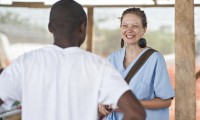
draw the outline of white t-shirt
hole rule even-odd
[[[54,45],[49,45],[49,46],[27,53],[13,61],[12,64],[5,69],[0,76],[0,97],[3,101],[16,100],[21,101],[22,107],[22,119],[25,120],[97,120],[97,115],[98,103],[109,104],[116,105],[121,95],[126,91],[130,89],[119,73],[115,70],[113,66],[104,59],[94,54],[85,51],[77,47],[72,47],[64,49],[58,47]]]

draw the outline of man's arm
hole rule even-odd
[[[0,106],[4,103],[1,99],[0,97]],[[3,68],[0,68],[0,75],[3,70]]]
[[[118,102],[118,105],[120,109],[121,109],[124,114],[124,116],[123,120],[145,120],[146,116],[144,109],[142,105],[133,94],[130,90],[128,91],[126,91],[120,98]]]
[[[0,106],[4,103],[0,98]]]
[[[3,70],[3,68],[0,68],[0,75]]]

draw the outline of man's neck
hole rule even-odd
[[[54,45],[55,45],[61,48],[65,48],[79,46],[77,45],[72,43],[59,41],[54,41]]]

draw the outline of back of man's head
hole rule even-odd
[[[66,34],[70,35],[74,34],[74,32],[80,25],[84,23],[86,26],[87,22],[87,19],[86,14],[82,6],[78,3],[73,0],[61,0],[53,4],[53,5],[51,9],[49,23],[49,25],[51,29],[50,31],[53,31],[54,34],[62,35],[66,35]]]

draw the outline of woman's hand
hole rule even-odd
[[[104,116],[106,116],[111,113],[112,109],[109,105],[105,105],[99,104],[98,107],[98,109],[101,115],[102,114]]]

